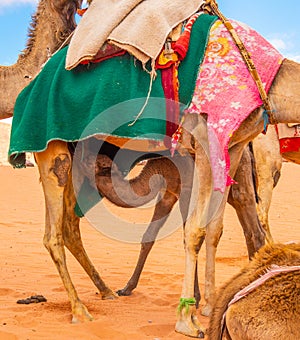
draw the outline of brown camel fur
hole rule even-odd
[[[41,0],[34,16],[29,35],[27,46],[20,56],[16,64],[9,66],[0,66],[0,83],[6,91],[0,94],[6,97],[0,97],[0,119],[12,116],[15,99],[17,95],[39,71],[42,65],[52,53],[56,51],[73,30],[75,26],[74,13],[81,0],[71,0],[51,1]],[[72,207],[68,210],[70,204],[75,204],[72,188],[67,186],[67,178],[61,175],[70,164],[68,160],[69,149],[55,160],[55,167],[51,167],[50,173],[54,173],[54,180],[59,176],[59,186],[66,184],[64,195],[68,197],[64,214],[62,231],[59,237],[61,243],[62,235],[64,244],[80,262],[102,294],[104,298],[114,298],[113,292],[106,287],[88,258],[83,248],[79,228],[79,219],[74,215]],[[255,214],[243,214],[240,210],[239,217],[241,216],[248,249],[249,257],[253,256],[254,252],[259,249],[264,242],[264,237]],[[167,214],[171,209],[174,203],[174,195],[168,194],[169,200],[168,204],[164,201],[166,194],[158,204],[147,232],[157,234],[165,219],[157,218],[158,214],[166,219]],[[211,309],[209,297],[214,290],[214,267],[207,268],[208,276],[206,281],[208,289],[204,292],[208,302],[207,315]],[[230,203],[238,209],[242,209],[254,212],[254,201],[250,204],[249,198],[242,206],[239,201],[242,198],[235,194]],[[142,250],[136,271],[140,272],[153,243],[148,242],[142,245]],[[49,225],[49,212],[47,208],[46,217],[46,223],[45,244],[50,239]],[[79,313],[74,313],[80,318],[91,317],[79,303]],[[181,188],[181,201],[187,203],[190,195]],[[244,194],[247,190],[252,193],[248,197],[253,197],[253,188],[251,184],[244,188]],[[122,291],[128,294],[136,284],[125,287]],[[51,198],[45,190],[45,196],[47,204]],[[43,178],[48,172],[43,173],[43,167],[39,166]],[[62,147],[65,151],[65,143],[58,142]],[[199,298],[199,291],[195,290],[195,296]],[[156,167],[155,161],[151,161],[151,166]],[[183,221],[188,213],[183,212]],[[72,304],[76,310],[77,302]],[[64,270],[63,275],[69,275]],[[43,159],[38,155],[36,159]],[[194,287],[198,287],[197,280]],[[71,294],[72,299],[76,296]],[[50,150],[53,148],[51,143]]]
[[[14,65],[8,66],[0,66],[0,119],[8,118],[12,116],[16,99],[21,90],[27,86],[32,79],[38,74],[42,66],[52,54],[57,50],[76,27],[75,17],[76,9],[81,6],[82,0],[63,0],[57,1],[41,0],[38,5],[36,12],[33,16],[29,31],[29,36],[26,47],[19,56],[17,61]]]
[[[252,261],[236,275],[231,279],[219,290],[213,310],[208,331],[209,339],[216,340],[223,339],[222,334],[226,339],[239,340],[254,340],[258,339],[263,340],[276,339],[280,340],[287,339],[300,339],[300,329],[299,325],[300,313],[300,244],[292,244],[288,245],[280,244],[268,245],[259,250]],[[233,297],[245,287],[254,281],[260,278],[275,266],[279,266],[281,272],[272,277],[271,276],[240,299],[228,306]],[[284,271],[286,268],[293,269],[292,271]],[[225,314],[225,322],[221,322]]]

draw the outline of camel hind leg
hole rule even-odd
[[[154,244],[158,234],[168,217],[174,205],[177,201],[177,197],[171,193],[166,192],[163,197],[159,197],[155,209],[151,222],[148,227],[142,239],[141,247],[139,257],[134,271],[131,277],[124,288],[117,291],[118,296],[129,296],[132,292],[137,286],[141,273],[143,269],[148,256]]]
[[[73,284],[67,268],[63,237],[63,220],[65,216],[64,207],[64,202],[63,197],[66,184],[70,175],[71,163],[71,158],[66,143],[59,141],[51,141],[46,150],[35,154],[36,161],[38,165],[45,198],[46,214],[44,244],[50,254],[62,280],[70,301],[73,318],[72,322],[88,320],[92,320],[92,317],[85,306],[80,300]]]
[[[71,176],[69,176],[68,181],[64,193],[64,205],[65,217],[63,220],[63,234],[64,244],[84,269],[100,292],[102,299],[114,299],[115,295],[111,289],[107,286],[101,278],[98,272],[90,260],[84,248],[81,237],[79,226],[80,220],[78,216],[77,217],[74,211],[76,202]]]
[[[228,202],[235,210],[243,230],[247,247],[249,259],[251,259],[254,255],[265,243],[265,232],[258,217],[256,207],[256,190],[255,192],[256,184],[251,173],[256,169],[253,169],[252,156],[248,145],[244,151],[234,178],[237,183],[232,185],[229,192]]]
[[[177,170],[172,172],[173,175],[170,181],[168,176],[164,175],[162,170],[160,172],[167,182],[167,188],[163,196],[159,195],[151,221],[143,237],[139,257],[134,272],[124,288],[117,291],[117,294],[121,296],[129,296],[136,287],[138,283],[140,276],[147,258],[154,244],[160,230],[165,223],[179,196],[180,210],[184,224],[188,214],[190,194],[192,183],[190,178],[192,178],[193,166],[193,161],[191,157],[175,156],[173,160]],[[159,168],[159,163],[167,161],[166,159],[161,159],[157,160],[153,160],[147,161],[154,167]],[[183,173],[183,169],[185,170],[184,174],[190,173],[191,176],[179,176]],[[195,293],[200,296],[199,289]],[[168,169],[169,168],[161,167],[161,169]],[[195,283],[198,288],[198,281]]]

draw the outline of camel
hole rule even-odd
[[[72,185],[71,171],[72,159],[67,143],[60,141],[51,141],[46,150],[35,154],[38,164],[46,202],[46,229],[44,241],[57,267],[70,298],[73,317],[73,321],[93,319],[84,305],[80,301],[70,278],[65,261],[64,245],[72,252],[92,278],[104,298],[113,298],[114,294],[103,282],[86,256],[80,237],[79,228],[79,220],[74,214],[75,197]],[[185,226],[185,243],[187,254],[187,271],[184,284],[183,299],[193,299],[194,293],[194,280],[196,268],[196,255],[200,249],[206,232],[208,242],[207,249],[211,248],[215,250],[222,230],[221,224],[224,206],[220,207],[218,214],[207,226],[203,221],[199,228],[201,213],[207,211],[209,202],[213,202],[214,195],[211,189],[210,166],[200,146],[207,143],[206,126],[204,121],[196,117],[187,116],[187,120],[196,118],[198,122],[194,125],[194,134],[196,142],[191,143],[190,149],[194,149],[198,173],[206,177],[200,177],[201,191],[199,196],[200,208],[193,212],[191,221]],[[296,91],[287,87],[283,78],[287,78],[287,84],[297,84],[294,78],[290,81],[290,77],[297,75],[298,64],[285,60],[278,74],[270,92],[273,106],[277,109],[276,114],[276,120],[284,122],[296,122],[299,118],[296,111],[285,106],[287,101],[282,102],[282,95],[291,90],[291,96],[296,96]],[[231,162],[231,175],[234,175],[243,150],[248,141],[252,139],[263,130],[262,109],[253,112],[233,135],[230,146]],[[176,328],[179,332],[193,336],[203,335],[203,329],[198,325],[193,302],[189,308],[185,306],[182,310]],[[292,76],[287,72],[292,68]],[[224,196],[227,200],[228,190]],[[213,262],[209,267],[213,268]],[[189,251],[193,252],[191,257]]]
[[[79,226],[79,221],[74,214],[73,210],[75,202],[71,175],[72,157],[66,143],[61,141],[50,141],[47,150],[35,154],[45,195],[46,209],[46,229],[44,242],[56,265],[70,298],[73,317],[73,321],[93,319],[84,305],[80,301],[70,278],[65,261],[64,244],[71,252],[87,271],[101,292],[104,298],[113,298],[114,294],[104,283],[96,273],[95,269],[87,258],[80,239]],[[204,121],[200,117],[195,117],[198,121],[193,132],[196,142],[191,143],[191,148],[195,151],[197,169],[200,176],[201,190],[199,197],[200,208],[193,212],[191,220],[185,225],[185,245],[187,253],[187,269],[182,297],[184,299],[193,299],[194,293],[194,282],[196,262],[196,255],[200,249],[206,232],[208,241],[207,248],[215,249],[222,230],[220,226],[224,209],[223,203],[214,219],[207,225],[201,221],[201,213],[209,211],[209,202],[213,202],[214,194],[211,189],[210,166],[200,146],[207,143],[206,126]],[[231,164],[230,175],[234,175],[243,150],[248,141],[252,139],[263,130],[262,109],[253,112],[233,135],[230,146]],[[292,77],[286,70],[293,69],[292,74],[296,76],[298,65],[285,59],[270,92],[273,106],[277,109],[275,116],[278,121],[294,122],[298,121],[297,111],[285,107],[286,102],[282,103],[282,94],[287,93],[287,87],[282,78]],[[198,336],[203,334],[203,329],[198,325],[193,302],[190,307],[184,306],[180,314],[176,330],[187,335]],[[288,79],[288,83],[296,84],[295,80]],[[227,201],[228,189],[224,196]],[[295,89],[291,95],[296,95]],[[192,117],[187,116],[187,121]],[[272,92],[275,87],[276,91]]]
[[[34,20],[26,50],[22,53],[15,65],[0,68],[1,81],[5,81],[5,87],[10,94],[1,100],[0,118],[11,116],[16,95],[40,70],[40,68],[52,52],[56,50],[75,27],[74,15],[76,7],[80,4],[80,1],[54,3],[47,1],[40,1]],[[256,216],[253,187],[250,180],[245,186],[241,195],[237,186],[232,190],[234,194],[230,196],[230,203],[236,208],[244,230],[249,256],[250,258],[264,244],[264,236]],[[64,243],[71,253],[76,254],[79,261],[87,271],[102,294],[103,298],[114,298],[115,294],[107,288],[90,262],[86,255],[81,242],[79,228],[79,220],[70,209],[64,219],[63,232]],[[178,197],[170,195],[168,205],[164,201],[158,203],[151,223],[149,227],[149,232],[154,233],[153,239],[161,227],[168,214]],[[140,259],[137,265],[136,274],[129,281],[125,288],[118,292],[123,295],[129,295],[136,285],[145,260],[153,244],[152,240],[151,242],[142,243]],[[206,315],[211,309],[210,303],[214,300],[209,298],[214,290],[214,267],[212,266],[207,269],[207,288],[205,294],[208,304]],[[158,174],[160,170],[153,159],[149,164]],[[19,85],[16,91],[11,88],[10,79],[14,79],[13,83]],[[195,294],[198,302],[201,294],[195,289]],[[46,228],[45,241],[50,237]],[[182,198],[189,196],[182,193],[185,189],[181,188]],[[68,190],[73,193],[72,188],[67,188],[65,194],[66,196]],[[71,203],[75,203],[75,198],[71,196]],[[247,176],[241,176],[239,183],[243,180]],[[158,160],[157,164],[167,161],[165,160]],[[66,164],[57,164],[57,167],[63,166]],[[49,225],[47,209],[47,227]],[[83,307],[83,319],[86,314]],[[45,191],[47,203],[49,198]],[[34,65],[31,60],[37,61]],[[74,315],[78,316],[76,309]],[[41,159],[39,154],[36,159]],[[162,214],[163,218],[157,218]],[[40,166],[41,174],[43,168]],[[53,21],[48,19],[53,17]],[[183,211],[183,221],[185,216]],[[74,321],[78,320],[75,316]],[[79,311],[79,319],[81,315]]]
[[[46,225],[45,244],[58,268],[60,274],[70,298],[73,317],[73,321],[84,320],[91,320],[92,318],[85,306],[80,301],[67,271],[63,246],[64,244],[75,256],[79,254],[82,266],[86,269],[83,257],[83,246],[78,247],[80,241],[79,226],[79,220],[74,214],[74,207],[76,202],[70,174],[72,163],[72,156],[66,143],[61,141],[51,141],[45,151],[36,153],[36,160],[38,164],[46,200]],[[191,250],[193,245],[195,265],[194,270],[191,266],[185,275],[186,282],[192,275],[192,282],[188,288],[192,287],[192,293],[184,293],[184,299],[188,294],[192,300],[194,296],[194,285],[196,261],[196,255],[207,233],[209,242],[206,247],[215,250],[223,228],[219,224],[223,213],[223,206],[210,224],[198,229],[196,225],[188,221],[185,228],[185,243],[186,249]],[[233,148],[238,154],[233,153],[232,162],[236,167],[246,144],[263,130],[262,109],[254,112],[234,135],[236,143]],[[204,332],[200,326],[195,327],[197,320],[193,304],[181,313],[175,330],[188,335],[201,336]],[[294,75],[298,65],[290,61],[285,60],[273,86],[277,90],[269,93],[275,105],[280,108],[280,99],[275,95],[279,90],[280,98],[286,87],[282,79],[291,67]],[[198,117],[191,117],[199,120],[194,133],[197,141],[201,140],[201,144],[207,143],[206,128],[205,123]],[[201,148],[195,147],[196,161],[200,163],[199,169],[206,169],[206,176],[210,171],[210,166],[206,159],[206,155],[201,155]],[[211,180],[208,175],[201,182],[201,189],[205,198],[205,188],[211,195]],[[103,298],[113,298],[113,293],[101,280],[100,290]],[[276,119],[289,120],[287,113],[276,110]],[[291,120],[295,121],[300,118],[293,112]],[[214,268],[214,264],[210,263],[209,268]],[[187,250],[187,261],[189,260],[189,255]],[[237,169],[233,168],[231,175]],[[91,272],[95,274],[93,266]],[[201,208],[195,211],[201,212]],[[257,120],[262,122],[256,124]],[[211,224],[215,229],[210,228]]]
[[[215,220],[211,221],[207,224],[205,221],[205,212],[210,206],[214,204],[214,194],[199,192],[198,199],[200,208],[193,212],[192,217],[186,222],[185,232],[186,266],[182,294],[183,301],[191,301],[190,305],[185,305],[182,309],[176,325],[176,330],[184,334],[195,337],[203,337],[205,331],[197,319],[195,306],[192,299],[193,295],[194,285],[193,279],[199,250],[199,244],[204,241],[204,236],[212,234],[217,235],[218,229],[221,234],[222,226],[219,225],[220,218],[224,213],[224,207],[228,193],[228,187],[224,194],[224,200],[215,216]],[[269,91],[268,95],[274,110],[274,118],[276,122],[284,123],[293,122],[297,123],[300,121],[299,108],[299,102],[297,95],[298,90],[297,86],[300,80],[300,65],[292,60],[284,59]],[[263,129],[263,108],[261,107],[252,112],[242,123],[238,129],[232,135],[229,146],[229,151],[231,162],[229,174],[233,175],[236,171],[243,150],[250,140],[253,140]],[[206,173],[204,170],[198,171],[199,175],[204,187],[209,189],[212,185],[212,181],[205,174],[211,169],[201,148],[194,147],[196,157],[195,162],[198,169],[206,169]],[[203,123],[197,125],[193,134],[203,143],[207,141],[207,128]],[[215,247],[218,243],[217,237],[215,240]]]
[[[36,13],[32,16],[32,22],[29,31],[27,43],[26,47],[19,56],[17,61],[14,65],[8,66],[0,66],[0,119],[8,118],[12,116],[16,99],[21,90],[27,86],[32,79],[39,73],[42,66],[54,52],[58,50],[65,41],[74,30],[76,26],[75,17],[76,9],[81,6],[82,0],[66,0],[56,1],[41,0],[38,5]]]
[[[157,202],[152,220],[142,239],[140,254],[134,272],[124,288],[117,291],[118,295],[126,296],[131,295],[137,284],[148,255],[152,248],[159,232],[177,200],[179,200],[183,223],[187,218],[187,208],[191,187],[191,176],[181,176],[183,170],[187,173],[193,173],[193,158],[177,155],[173,157],[161,157],[149,159],[140,174],[134,178],[127,181],[111,158],[121,149],[107,143],[110,152],[110,157],[104,153],[99,153],[96,158],[86,150],[82,153],[77,146],[76,151],[80,158],[80,162],[75,161],[76,166],[80,168],[73,172],[73,177],[78,184],[83,181],[78,178],[79,174],[88,177],[91,185],[95,184],[100,194],[114,204],[121,207],[129,208],[146,204],[157,196],[159,192],[164,192],[157,198]],[[254,210],[255,193],[252,178],[251,153],[247,147],[244,152],[235,178],[238,184],[231,187],[228,202],[235,208],[244,231],[248,250],[249,260],[264,243],[264,234],[254,228],[260,224]],[[206,304],[203,310],[203,315],[209,315],[213,299],[214,285],[214,268],[210,266],[207,270],[206,286],[205,290]],[[195,296],[197,305],[199,304],[200,294],[197,281],[198,277],[195,273]],[[151,188],[148,184],[152,177]],[[157,178],[153,177],[155,175],[160,175]],[[208,258],[210,253],[207,249]],[[83,159],[81,154],[85,155]]]
[[[203,150],[203,145],[207,146],[208,140],[208,125],[204,122],[207,115],[198,114],[198,121],[193,132],[194,139],[188,145],[188,137],[186,146],[195,151],[195,165],[201,186],[198,193],[198,209],[193,211],[185,226],[185,243],[186,265],[180,304],[180,308],[175,330],[180,333],[193,337],[204,337],[205,331],[204,327],[200,324],[196,314],[195,301],[193,298],[194,284],[194,274],[196,270],[198,253],[205,236],[212,241],[213,237],[210,235],[220,235],[222,231],[222,226],[220,222],[224,213],[225,203],[227,199],[229,189],[228,185],[224,192],[223,201],[213,219],[207,222],[207,214],[214,206],[216,198],[216,192],[210,189],[215,185],[208,173],[213,170]],[[265,124],[265,114],[268,114],[269,123],[273,124],[278,123],[299,123],[300,119],[299,109],[298,88],[300,81],[300,64],[284,57],[282,62],[270,86],[267,99],[263,105],[253,110],[250,115],[245,118],[239,126],[230,136],[228,147],[230,162],[230,167],[229,174],[231,177],[235,174],[243,151],[246,145],[264,130]],[[213,246],[217,246],[219,239],[215,237],[215,242]],[[190,120],[190,116],[186,115],[186,120]],[[265,109],[270,105],[271,109]],[[215,12],[215,5],[212,11]]]
[[[236,275],[227,282],[218,292],[217,297],[210,320],[208,333],[209,339],[217,340],[225,338],[234,340],[255,339],[267,340],[268,339],[284,339],[289,338],[296,339],[300,339],[299,317],[300,319],[300,291],[299,287],[300,271],[300,244],[268,244],[259,250],[252,260]]]

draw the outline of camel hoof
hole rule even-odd
[[[114,300],[118,298],[118,296],[111,290],[108,291],[103,293],[103,291],[101,295],[102,300]]]
[[[80,303],[76,305],[72,312],[72,320],[71,322],[75,324],[84,322],[88,321],[92,321],[94,320],[92,316],[89,312],[87,308],[81,303]]]
[[[93,321],[94,319],[88,312],[88,315],[85,315],[83,318],[83,315],[77,315],[73,315],[71,323],[74,324],[82,323],[88,321]]]
[[[132,292],[131,290],[128,290],[124,288],[125,289],[121,289],[116,292],[118,295],[119,296],[129,296],[133,293]]]
[[[196,338],[200,338],[204,339],[205,335],[205,332],[195,327],[192,327],[192,328],[185,322],[181,320],[179,321],[177,321],[175,329],[175,331],[182,334],[187,336]]]
[[[192,337],[199,338],[204,338],[205,336],[205,329],[200,323],[196,315],[196,309],[195,305],[191,305],[187,308],[183,308],[179,313],[179,318],[176,324],[175,331],[182,334]]]
[[[73,316],[72,319],[71,323],[74,324],[78,324],[89,321],[93,321],[94,320],[93,317],[88,318],[90,319],[84,320],[81,318],[80,319],[75,316]]]
[[[210,316],[212,311],[212,307],[208,304],[206,304],[202,309],[201,314],[204,316],[210,317],[208,316]]]

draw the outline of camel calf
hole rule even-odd
[[[265,246],[259,250],[252,261],[226,284],[222,287],[218,293],[210,321],[208,333],[209,339],[218,340],[223,338],[235,340],[265,340],[276,339],[280,340],[287,339],[300,339],[300,329],[299,325],[300,315],[300,244],[274,244]]]

